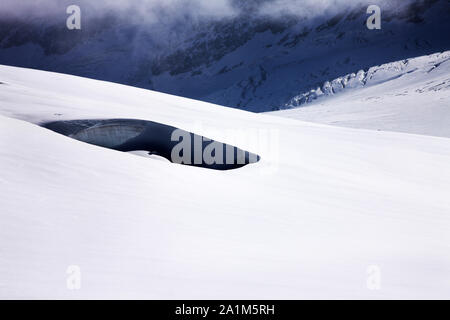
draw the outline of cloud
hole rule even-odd
[[[194,18],[203,18],[205,17],[218,18],[235,15],[237,13],[230,0],[131,0],[127,1],[109,0],[5,0],[1,0],[0,5],[0,17],[5,18],[5,17],[22,19],[27,19],[49,17],[66,16],[66,8],[70,5],[78,5],[82,10],[83,15],[90,17],[94,17],[112,13],[119,17],[126,17],[132,19],[139,19],[141,23],[160,21],[164,19],[169,19],[175,16],[188,16]]]
[[[339,13],[343,13],[357,6],[368,6],[373,4],[381,6],[385,8],[390,8],[407,4],[413,2],[413,0],[361,0],[357,1],[353,0],[273,0],[264,2],[260,7],[258,11],[259,15],[278,17],[287,15],[312,18],[324,16],[334,15]]]
[[[113,15],[118,19],[122,19],[124,23],[145,26],[158,24],[158,29],[181,28],[177,24],[235,17],[244,13],[247,19],[253,17],[282,18],[288,15],[300,17],[314,18],[334,15],[345,12],[358,5],[380,4],[385,8],[396,8],[403,7],[415,0],[276,0],[0,0],[0,19],[13,18],[31,21],[36,18],[48,18],[48,21],[67,19],[66,8],[73,4],[80,6],[84,19],[96,18]],[[420,2],[425,0],[416,0],[415,2]]]

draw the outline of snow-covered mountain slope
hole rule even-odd
[[[326,83],[320,88],[298,96],[292,99],[290,106],[300,105],[301,107],[272,113],[285,117],[314,122],[349,127],[422,134],[446,137],[450,137],[450,51],[441,53],[400,61],[370,68],[367,72],[362,71],[341,77]]]
[[[322,84],[326,81],[362,69],[366,70],[372,66],[450,49],[450,38],[446,36],[450,31],[450,6],[448,0],[379,0],[371,2],[380,4],[382,11],[382,30],[367,30],[367,2],[341,1],[328,7],[319,14],[303,8],[300,1],[284,1],[298,4],[298,8],[279,15],[264,14],[257,9],[275,1],[271,0],[231,1],[245,7],[238,14],[219,19],[175,20],[166,14],[160,13],[160,23],[151,23],[139,13],[128,15],[109,13],[102,15],[94,14],[100,10],[89,10],[89,1],[80,1],[83,14],[81,30],[68,30],[65,23],[66,15],[38,18],[33,15],[33,10],[21,20],[5,18],[0,9],[0,64],[54,71],[122,83],[252,111],[272,111],[287,103],[294,96]],[[64,13],[63,6],[59,5],[58,12]],[[283,1],[277,1],[277,6],[281,6]]]
[[[0,66],[0,298],[287,298],[450,298],[450,139],[416,135],[326,126],[262,114],[254,114],[187,99],[110,83],[47,72]],[[226,133],[230,128],[243,131],[233,142],[238,146],[255,152],[255,143],[247,139],[251,131],[270,132],[271,146],[260,150],[261,160],[255,164],[225,172],[178,165],[86,144],[45,129],[35,124],[56,120],[107,118],[150,119],[231,143]],[[73,264],[81,269],[81,290],[68,290],[66,284]]]

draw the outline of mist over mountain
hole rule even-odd
[[[126,84],[252,111],[276,110],[286,104],[292,97],[321,85],[326,81],[360,69],[366,70],[372,66],[450,49],[450,0],[394,1],[373,1],[369,3],[379,4],[382,10],[382,30],[369,30],[366,26],[368,1],[357,2],[342,0],[333,1],[259,0],[246,1],[234,0],[206,1],[202,0],[138,1],[119,2],[110,0],[94,1],[43,0],[28,2],[5,0],[0,6],[0,64],[11,65],[65,73]],[[82,11],[81,30],[68,30],[66,26],[66,7],[71,4],[78,4]]]

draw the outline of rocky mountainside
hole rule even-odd
[[[334,10],[311,16],[290,12],[280,15],[256,13],[258,6],[271,0],[256,0],[249,2],[235,1],[235,6],[239,9],[238,14],[219,18],[192,19],[179,15],[169,23],[149,23],[111,12],[98,15],[83,11],[83,25],[81,30],[67,30],[65,23],[66,16],[62,15],[52,18],[34,17],[26,20],[2,16],[0,23],[0,64],[12,65],[65,73],[126,84],[257,112],[275,110],[285,105],[295,96],[322,85],[327,80],[359,70],[366,70],[372,66],[450,49],[450,4],[449,0],[389,1],[382,6],[382,30],[368,30],[366,26],[367,5],[355,4],[344,10]],[[154,13],[164,18],[165,11]]]

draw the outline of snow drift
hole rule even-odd
[[[450,298],[450,140],[446,138],[327,126],[263,114],[254,114],[182,98],[110,83],[47,72],[0,66],[0,220],[0,298],[167,298],[268,299],[323,298]],[[125,119],[156,121],[231,144],[261,155],[261,161],[236,170],[221,171],[185,166],[143,158],[71,139],[39,126],[47,122],[83,119]],[[259,149],[248,138],[249,129],[279,133],[267,150]],[[69,290],[67,283],[71,266],[78,266],[81,273],[80,290]],[[370,286],[373,266],[379,270],[379,291]],[[243,129],[233,142],[224,133],[230,129]],[[279,154],[276,162],[270,154]]]

